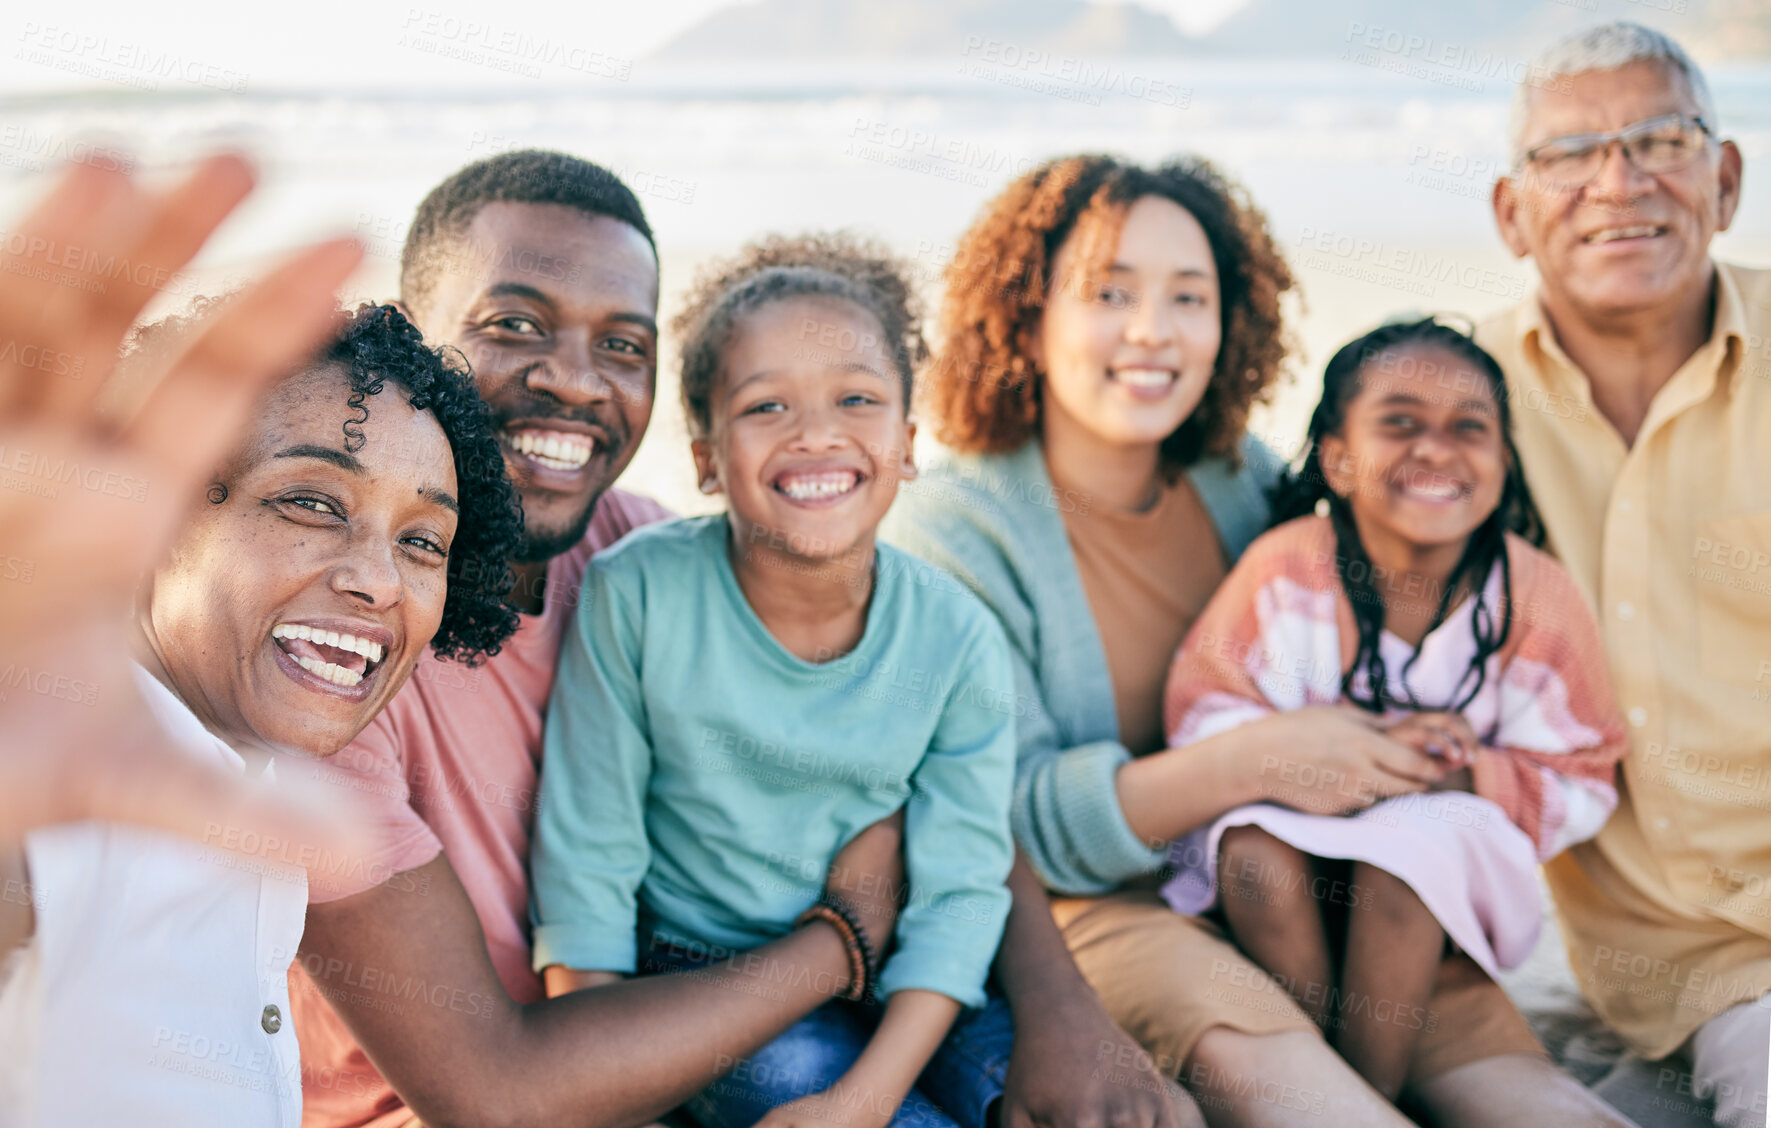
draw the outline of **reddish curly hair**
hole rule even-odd
[[[945,274],[946,289],[939,316],[939,346],[923,386],[923,408],[939,439],[948,447],[978,454],[1017,450],[1039,430],[1042,385],[1025,345],[1038,328],[1053,281],[1051,263],[1072,233],[1084,239],[1082,260],[1094,269],[1107,264],[1130,204],[1150,195],[1169,199],[1195,217],[1207,236],[1219,279],[1222,340],[1211,380],[1197,408],[1161,445],[1162,464],[1171,477],[1206,454],[1236,460],[1252,406],[1268,398],[1290,347],[1280,313],[1280,295],[1296,283],[1268,230],[1266,218],[1240,187],[1203,158],[1185,157],[1148,169],[1102,154],[1053,159],[1022,175],[992,200],[960,241]]]

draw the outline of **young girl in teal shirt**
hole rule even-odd
[[[947,1036],[962,1008],[985,1005],[985,980],[1007,916],[1015,697],[1006,644],[994,617],[956,581],[875,540],[876,528],[913,466],[907,404],[921,342],[904,283],[885,259],[838,240],[769,244],[705,283],[684,319],[683,397],[701,489],[727,497],[728,513],[641,529],[591,563],[550,706],[533,863],[535,964],[555,994],[638,972],[676,969],[757,945],[782,934],[817,903],[829,857],[860,829],[904,807],[908,902],[897,924],[895,949],[873,975],[885,1006],[833,1003],[733,1070],[690,1107],[717,1128],[757,1123],[883,1128],[888,1123],[981,1124],[1007,1058],[1000,1001]]]

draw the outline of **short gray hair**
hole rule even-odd
[[[1669,71],[1683,75],[1706,125],[1713,131],[1718,128],[1715,104],[1704,75],[1679,44],[1661,32],[1629,21],[1613,21],[1574,33],[1551,44],[1536,57],[1527,73],[1547,79],[1577,75],[1592,71],[1616,69],[1638,61],[1656,61]],[[1515,165],[1524,157],[1524,135],[1536,87],[1534,83],[1519,83],[1514,90],[1509,125],[1509,148]]]

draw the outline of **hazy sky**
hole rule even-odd
[[[181,0],[172,18],[136,0],[98,0],[66,6],[46,0],[24,0],[0,16],[0,92],[19,93],[137,85],[144,89],[256,89],[323,84],[398,86],[460,85],[466,81],[508,86],[510,77],[488,67],[462,67],[437,51],[477,49],[518,38],[551,40],[569,62],[547,68],[550,77],[569,82],[575,73],[607,77],[730,0],[592,0],[521,8],[475,0],[312,0],[267,5],[246,0]],[[1166,12],[1186,31],[1205,31],[1247,0],[1141,0],[1146,7]]]

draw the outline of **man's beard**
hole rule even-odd
[[[567,551],[579,543],[585,535],[603,491],[598,491],[575,518],[556,528],[539,528],[530,524],[525,513],[524,536],[515,561],[524,564],[546,561]]]

